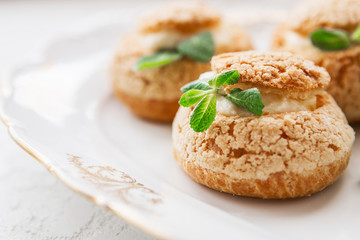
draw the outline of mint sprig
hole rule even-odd
[[[350,35],[345,31],[337,29],[330,29],[320,28],[314,31],[310,34],[310,39],[313,45],[318,48],[324,51],[336,51],[348,49],[352,44],[360,44],[360,26]]]
[[[215,119],[216,111],[216,101],[217,99],[215,93],[205,95],[201,100],[193,111],[190,118],[190,125],[192,129],[196,132],[202,132],[208,129],[212,123]]]
[[[196,35],[185,41],[179,44],[177,48],[178,52],[196,61],[201,62],[206,62],[210,61],[215,51],[214,42],[211,33],[207,31],[200,34]]]
[[[255,88],[249,89],[244,91],[239,88],[233,88],[226,98],[227,99],[236,104],[259,116],[260,116],[264,113],[262,111],[264,107],[264,105],[261,98],[261,95],[257,88]]]
[[[182,57],[180,53],[172,51],[160,51],[156,53],[155,54],[141,57],[137,62],[134,67],[135,71],[162,66],[178,60]]]
[[[261,117],[264,106],[262,101],[260,92],[255,88],[244,90],[237,88],[232,89],[229,94],[225,92],[223,85],[232,85],[238,83],[240,76],[238,70],[230,70],[212,77],[201,78],[180,88],[184,93],[180,99],[179,104],[184,107],[190,107],[196,105],[190,117],[190,127],[196,132],[202,132],[208,129],[215,119],[216,111],[216,106],[217,96],[223,96],[233,103]]]
[[[193,89],[191,89],[182,95],[181,99],[179,100],[179,104],[185,107],[189,107],[194,105],[204,98],[204,96],[208,95],[208,92],[203,90]]]
[[[192,89],[206,90],[210,90],[214,88],[209,85],[209,81],[213,79],[214,78],[201,78],[197,80],[189,83],[182,87],[181,90],[181,91],[185,93],[186,92]]]
[[[200,62],[206,62],[210,61],[215,51],[215,47],[213,39],[211,34],[208,30],[204,32],[196,35],[182,42],[173,50],[162,50],[155,53],[154,54],[141,57],[136,63],[133,69],[136,71],[151,68],[160,67],[168,64],[178,60],[185,56],[195,61]]]
[[[348,36],[347,33],[341,30],[318,29],[311,34],[310,38],[313,45],[318,48],[322,50],[329,51],[334,51],[347,49],[350,45],[350,41]]]
[[[231,85],[235,84],[239,81],[240,77],[239,72],[236,70],[230,70],[218,75],[213,79],[211,80],[209,84],[216,88],[218,88],[223,85]]]
[[[351,35],[350,37],[352,42],[355,43],[359,44],[360,42],[360,25]]]

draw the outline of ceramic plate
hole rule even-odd
[[[335,184],[321,192],[310,197],[292,200],[264,200],[234,196],[209,189],[192,181],[175,162],[171,149],[171,125],[154,123],[141,120],[131,115],[113,96],[111,92],[108,68],[115,44],[127,25],[124,18],[115,18],[103,24],[89,24],[80,31],[71,32],[55,40],[45,48],[35,60],[16,68],[4,79],[2,90],[2,117],[13,139],[25,150],[35,157],[53,174],[75,191],[86,196],[96,203],[106,207],[127,221],[155,237],[173,239],[354,239],[359,239],[360,206],[360,139],[356,139],[350,164],[346,172]],[[256,42],[256,46],[262,48],[266,47],[273,24],[268,21],[264,23],[253,21],[248,28]]]

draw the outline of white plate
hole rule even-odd
[[[86,31],[70,34],[55,41],[44,49],[39,60],[16,68],[7,78],[2,89],[2,117],[9,130],[10,134],[17,143],[37,159],[52,173],[72,189],[86,196],[97,204],[105,206],[126,220],[152,235],[160,238],[181,239],[356,239],[360,237],[359,223],[360,219],[360,139],[356,139],[350,164],[348,170],[334,185],[311,197],[292,200],[266,200],[238,197],[208,189],[192,181],[175,162],[171,150],[171,126],[143,121],[134,117],[112,96],[107,70],[114,43],[118,40],[119,32],[125,28],[124,22],[117,20],[100,26],[89,25]],[[264,36],[271,30],[271,24],[260,24],[253,22],[251,28],[253,36],[258,40],[256,45],[265,48],[268,41]]]

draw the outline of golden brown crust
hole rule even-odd
[[[316,1],[309,1],[308,3],[298,7],[296,11],[289,16],[291,16],[287,23],[288,27],[293,30],[303,35],[307,35],[316,29],[321,27],[338,29],[342,29],[348,31],[352,31],[356,29],[360,22],[360,1],[356,0],[320,0]]]
[[[350,158],[350,152],[338,161],[324,166],[320,166],[310,173],[304,176],[301,174],[283,171],[276,173],[270,174],[269,178],[265,180],[251,179],[234,179],[223,173],[218,173],[212,170],[200,167],[196,163],[190,162],[180,156],[177,150],[173,148],[173,151],[175,158],[178,163],[193,180],[210,188],[223,192],[238,195],[268,199],[278,199],[302,197],[307,196],[320,191],[332,184],[335,180],[339,178],[347,166]]]
[[[164,100],[168,100],[172,101],[179,98],[181,94],[180,88],[186,84],[198,78],[200,74],[210,70],[210,64],[208,63],[195,62],[189,59],[185,58],[164,66],[156,68],[138,71],[134,71],[133,67],[140,57],[147,53],[138,50],[136,51],[128,51],[124,45],[115,58],[111,68],[111,73],[113,81],[113,87],[129,94],[145,99]]]
[[[162,67],[137,71],[133,71],[133,67],[140,57],[152,53],[152,50],[142,46],[140,42],[141,35],[137,33],[132,33],[124,36],[111,67],[111,73],[114,83],[114,87],[118,88],[127,93],[148,99],[169,100],[178,99],[181,95],[180,88],[186,84],[197,79],[200,74],[211,70],[210,63],[196,62],[188,58],[184,58],[173,63]],[[228,28],[224,26],[218,31],[233,31],[232,36],[235,42],[239,37],[242,40],[230,45],[216,44],[216,53],[222,53],[227,50],[236,51],[248,50],[252,48],[250,38],[245,34],[241,28]],[[235,25],[226,25],[232,27]]]
[[[314,63],[301,57],[296,56],[289,53],[281,52],[271,52],[247,51],[245,52],[227,53],[216,56],[211,60],[212,69],[218,73],[235,69],[239,71],[241,83],[246,83],[263,87],[287,90],[290,91],[302,91],[320,89],[328,85],[330,78],[325,69],[315,66]]]
[[[193,33],[198,31],[216,26],[220,21],[220,14],[214,9],[200,2],[174,2],[165,4],[158,8],[150,12],[141,19],[140,26],[141,31],[145,33],[151,33],[163,31],[175,31],[183,33]]]
[[[164,122],[171,122],[173,119],[179,106],[178,101],[181,95],[180,88],[187,83],[192,81],[197,78],[202,73],[210,70],[210,63],[198,63],[188,59],[183,59],[176,62],[162,67],[134,72],[132,69],[138,59],[142,56],[145,51],[141,52],[141,48],[137,48],[133,50],[128,48],[124,48],[125,50],[119,53],[114,60],[111,68],[111,72],[114,92],[117,97],[121,101],[136,115],[146,119]]]
[[[215,120],[207,131],[200,133],[196,133],[190,128],[189,123],[191,108],[180,107],[173,123],[173,146],[176,159],[185,170],[197,181],[212,188],[222,191],[240,195],[265,198],[289,198],[305,196],[321,190],[339,177],[348,164],[352,144],[354,140],[354,132],[347,122],[343,114],[329,94],[323,91],[318,95],[317,108],[313,111],[290,112],[254,117],[225,116],[217,113]]]
[[[142,118],[155,121],[164,122],[171,122],[173,119],[179,107],[178,99],[172,100],[174,101],[166,100],[146,99],[128,94],[122,91],[117,88],[114,88],[114,92],[116,97],[120,100],[136,115]]]
[[[326,68],[332,78],[332,80],[326,90],[332,95],[338,104],[345,114],[350,123],[360,122],[360,46],[356,46],[358,47],[354,47],[349,51],[340,52],[334,55],[315,60],[315,63]]]

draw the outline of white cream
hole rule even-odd
[[[218,96],[217,98],[216,109],[217,112],[227,116],[232,116],[237,115],[245,117],[251,116],[255,115],[250,112],[236,105],[222,96]]]
[[[300,100],[291,98],[286,96],[282,96],[274,94],[262,94],[262,100],[264,104],[263,113],[268,114],[299,111],[313,110],[316,105],[316,96],[314,95],[304,100]],[[224,115],[229,116],[237,115],[245,117],[250,116],[255,116],[250,112],[226,99],[225,97],[220,96],[217,98],[217,102],[216,111]]]
[[[291,31],[287,31],[284,35],[284,49],[286,49],[292,51],[301,53],[303,55],[319,54],[323,54],[324,52],[320,50],[313,46],[309,37],[300,35],[298,33]]]
[[[285,45],[291,48],[293,47],[296,48],[305,48],[312,47],[312,45],[310,39],[307,37],[302,36],[292,31],[287,31],[289,32],[286,32],[284,37],[285,41]]]
[[[175,48],[179,43],[196,34],[182,34],[178,32],[174,31],[163,31],[161,32],[144,34],[141,39],[141,43],[144,47],[152,49]],[[221,26],[216,27],[210,30],[212,33],[215,44],[220,45],[227,45],[232,44],[233,35],[236,34],[236,31],[230,31],[232,30]]]
[[[301,111],[314,110],[316,106],[316,95],[312,95],[312,96],[308,98],[303,100],[299,99],[295,99],[288,96],[283,96],[272,94],[262,94],[262,99],[265,106],[263,110],[264,113],[277,113],[286,112]]]
[[[152,49],[170,48],[174,48],[182,41],[189,37],[190,37],[190,35],[182,34],[179,33],[174,31],[161,31],[163,32],[144,34],[145,35],[141,38],[141,42],[144,47]]]

